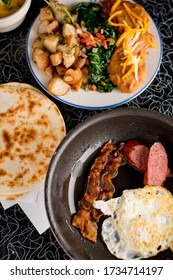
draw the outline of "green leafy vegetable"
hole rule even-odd
[[[0,0],[0,6],[4,6],[2,5],[6,4],[6,9],[11,10],[12,8],[11,4],[11,0],[6,0],[4,1]]]
[[[84,21],[88,31],[93,33],[94,27],[96,27],[96,22],[99,18],[99,22],[100,21],[99,17],[100,13],[100,9],[98,5],[93,3],[85,2],[81,2],[75,6],[74,11],[75,12],[79,15],[78,16],[79,21]]]
[[[91,84],[95,84],[97,86],[97,90],[100,92],[109,92],[113,90],[115,86],[112,83],[109,79],[108,76],[107,71],[108,61],[106,56],[105,58],[105,54],[106,52],[100,45],[98,48],[98,52],[96,53],[94,52],[93,54],[93,49],[92,49],[88,52],[88,56],[90,60],[89,77],[90,78],[89,81]]]
[[[4,5],[4,1],[0,0],[0,6],[3,6]]]
[[[66,8],[64,8],[64,11],[67,15],[71,21],[71,23],[75,25],[75,23],[68,9]]]
[[[94,47],[89,50],[87,54],[90,60],[89,75],[89,84],[94,84],[97,88],[98,91],[103,92],[109,92],[113,90],[115,85],[110,81],[108,76],[107,71],[108,62],[112,54],[115,47],[115,40],[108,42],[108,48],[106,49],[102,46]],[[104,35],[106,39],[111,38],[116,39],[116,35],[114,30],[112,26],[108,22],[106,18],[102,16],[100,7],[96,4],[87,2],[81,2],[75,6],[74,10],[78,15],[79,22],[84,22],[86,27],[89,32],[93,33],[96,27],[100,33]],[[88,84],[86,88],[90,88]]]

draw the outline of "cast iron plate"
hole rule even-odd
[[[51,161],[47,175],[45,189],[45,200],[48,217],[52,231],[60,244],[72,259],[84,260],[99,259],[117,259],[110,254],[102,240],[100,232],[101,230],[102,218],[98,225],[98,240],[95,245],[81,236],[78,230],[71,225],[71,219],[77,208],[77,203],[82,197],[85,190],[88,175],[90,168],[104,143],[111,139],[117,142],[122,142],[131,139],[136,139],[149,146],[156,141],[160,141],[164,146],[167,152],[169,159],[169,167],[173,171],[173,122],[172,118],[157,112],[146,109],[132,108],[120,108],[96,114],[80,124],[69,133],[58,147]],[[120,168],[119,174],[113,181],[116,190],[114,196],[121,196],[123,189],[138,188],[143,186],[143,175],[127,164]],[[169,249],[149,259],[173,259],[173,254]],[[165,183],[165,187],[173,192],[173,178],[168,178]]]

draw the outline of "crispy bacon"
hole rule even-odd
[[[117,144],[113,143],[109,141],[103,147],[99,156],[95,160],[94,164],[92,166],[89,174],[88,179],[87,185],[85,193],[83,197],[79,203],[79,210],[74,216],[72,220],[72,225],[78,228],[83,236],[93,242],[96,242],[97,238],[97,223],[102,215],[101,211],[94,208],[93,205],[94,201],[98,199],[106,200],[111,199],[115,190],[114,186],[112,182],[112,178],[113,178],[117,175],[119,166],[120,166],[124,163],[124,159],[122,151],[123,143]]]

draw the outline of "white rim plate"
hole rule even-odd
[[[86,91],[81,89],[77,92],[70,90],[66,95],[62,96],[53,96],[58,100],[64,103],[75,107],[89,109],[104,109],[116,107],[126,103],[133,99],[142,93],[151,83],[155,77],[159,69],[161,63],[162,55],[162,43],[160,33],[154,22],[150,16],[150,23],[149,32],[153,34],[155,39],[155,42],[158,48],[157,50],[153,48],[148,49],[149,54],[146,58],[147,74],[144,82],[135,92],[131,93],[123,93],[116,88],[111,92],[106,93],[102,93],[91,91]],[[26,51],[27,61],[32,74],[38,83],[48,94],[52,96],[47,90],[48,83],[50,79],[32,60],[32,54],[33,50],[32,48],[32,44],[34,40],[37,36],[37,28],[39,20],[39,16],[37,16],[30,29],[27,38],[26,47]],[[74,0],[70,1],[70,5],[68,0],[64,0],[63,4],[68,6],[70,8],[80,2],[79,0]],[[96,0],[94,1],[90,0],[90,2],[99,2]],[[87,0],[82,2],[89,2]]]

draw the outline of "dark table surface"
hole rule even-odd
[[[4,211],[0,203],[0,259],[11,260],[50,259],[70,259],[55,239],[50,229],[40,235],[22,210],[17,204]],[[161,66],[155,78],[148,88],[139,96],[121,107],[135,107],[146,108],[158,111],[162,113],[173,117],[173,32],[173,0],[154,1],[152,0],[141,0],[136,2],[143,5],[155,22],[160,31],[163,44],[163,54]],[[38,88],[40,87],[32,75],[27,64],[25,51],[26,39],[28,31],[32,23],[39,12],[40,7],[44,2],[40,0],[32,0],[32,4],[23,24],[15,30],[7,33],[0,33],[0,83],[14,82],[15,81],[24,83],[28,83]],[[66,125],[67,133],[86,118],[100,112],[100,110],[91,110],[75,108],[52,99],[58,106],[64,118]]]

